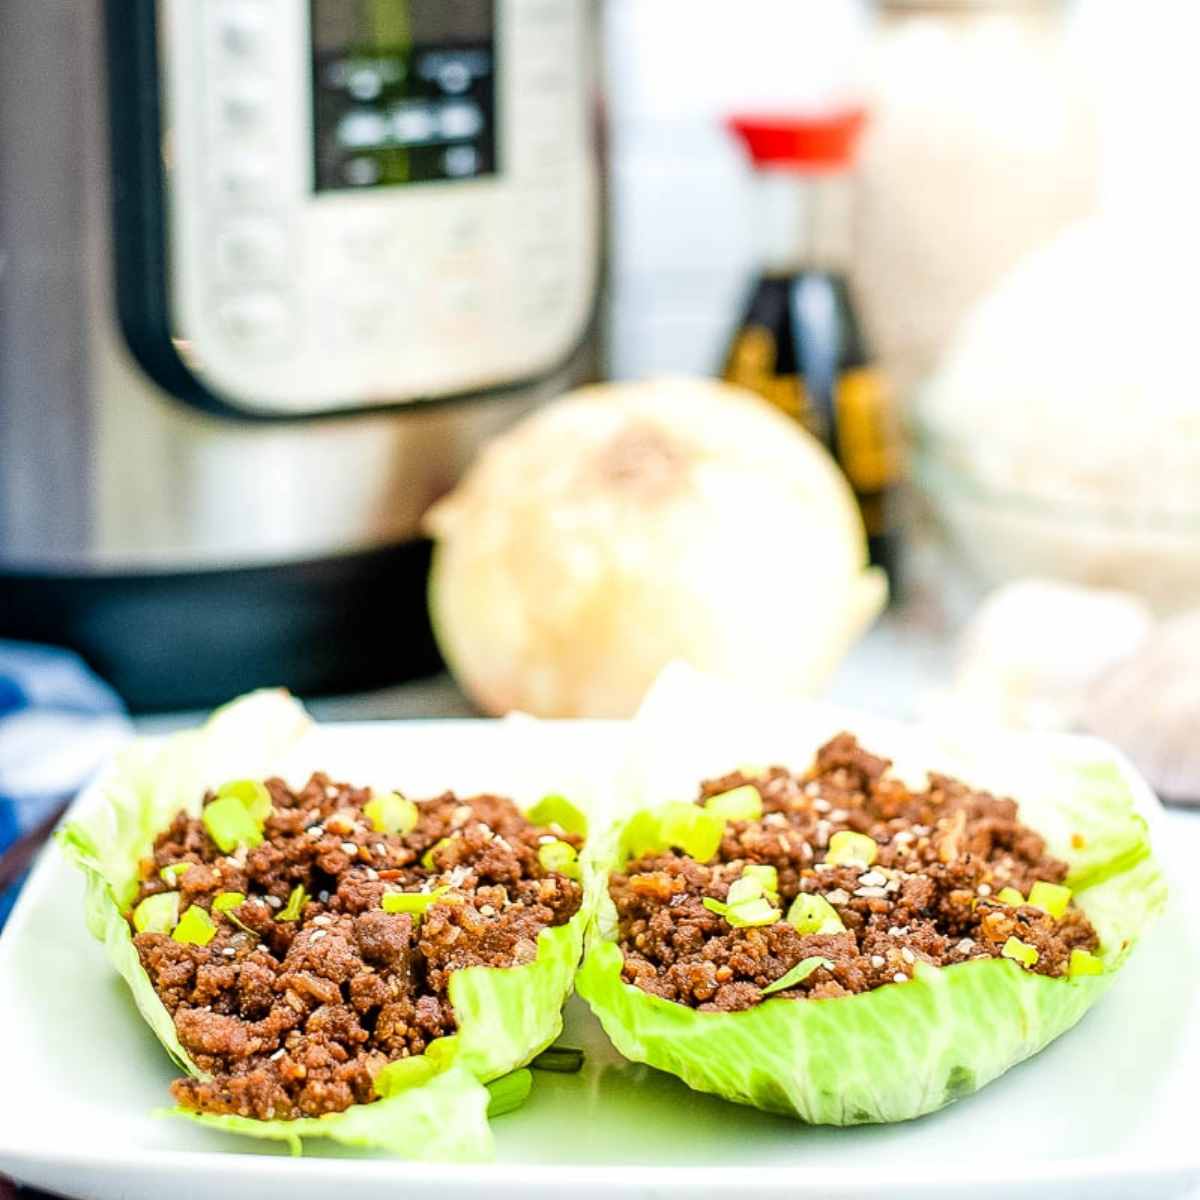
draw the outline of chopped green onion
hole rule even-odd
[[[272,803],[270,793],[263,783],[252,780],[237,780],[224,783],[217,791],[218,798],[234,797],[241,801],[253,819],[260,825],[265,822],[272,812]]]
[[[564,1046],[552,1046],[535,1057],[530,1064],[531,1069],[567,1074],[576,1073],[581,1070],[584,1062],[584,1051],[580,1048]]]
[[[436,869],[436,865],[434,859],[436,853],[452,841],[452,837],[443,837],[435,843],[422,855],[421,862],[422,866],[430,870]]]
[[[223,853],[230,853],[240,845],[251,847],[259,845],[263,839],[262,827],[239,797],[232,795],[220,796],[205,807],[202,814],[202,823],[212,840]]]
[[[638,858],[652,850],[663,849],[665,845],[662,834],[660,821],[654,813],[644,810],[635,814],[624,827],[621,838],[621,855],[623,863]]]
[[[419,810],[414,802],[394,791],[377,793],[363,808],[363,812],[370,821],[375,831],[388,835],[403,835],[409,833],[417,824],[419,817]]]
[[[298,884],[291,890],[286,906],[273,918],[278,922],[285,922],[296,921],[300,919],[303,909],[309,899],[303,884]]]
[[[193,864],[186,862],[179,862],[163,867],[159,873],[161,879],[170,886],[174,887],[178,886],[178,881],[180,877],[188,871]]]
[[[544,870],[561,874],[569,878],[578,880],[580,876],[577,851],[568,843],[559,840],[539,845],[537,853],[539,862]]]
[[[763,996],[767,995],[793,987],[801,982],[817,969],[821,967],[832,969],[833,965],[832,961],[821,956],[812,956],[802,960],[777,980],[760,991]]]
[[[830,865],[842,865],[850,863],[861,863],[869,867],[875,862],[879,846],[867,835],[852,831],[845,830],[832,834],[825,860]]]
[[[799,893],[789,909],[786,920],[802,935],[819,934],[831,934],[845,932],[845,927],[837,911],[823,896],[806,893]]]
[[[759,894],[767,895],[778,903],[778,873],[775,867],[763,864],[747,864],[742,871],[742,877],[757,880],[761,889]]]
[[[1005,905],[1015,907],[1025,905],[1025,898],[1016,888],[1009,886],[1005,886],[997,895],[996,899]]]
[[[1038,962],[1039,954],[1035,948],[1015,937],[1010,936],[1004,945],[1001,952],[1002,956],[1021,963],[1027,969],[1031,968]]]
[[[764,898],[762,882],[752,877],[740,877],[729,886],[726,904],[731,907],[751,901]]]
[[[723,816],[689,803],[674,803],[663,808],[659,821],[661,838],[666,845],[678,848],[686,855],[701,863],[706,862],[716,853],[724,834],[726,822]]]
[[[1036,881],[1029,892],[1028,904],[1040,909],[1055,919],[1059,919],[1064,915],[1071,900],[1072,893],[1071,888],[1043,881]]]
[[[753,864],[744,867],[740,877],[730,886],[727,899],[729,905],[735,905],[759,898],[768,898],[774,903],[778,904],[777,883],[777,870],[772,867]]]
[[[712,796],[706,800],[704,806],[706,810],[728,820],[758,820],[762,815],[762,796],[754,785],[747,784]]]
[[[583,837],[587,834],[588,824],[586,816],[564,796],[557,794],[550,794],[545,796],[535,805],[526,811],[525,816],[530,823],[539,826],[547,826],[556,825],[566,833]]]
[[[173,939],[180,943],[207,946],[216,934],[216,927],[207,911],[196,905],[191,905],[179,921],[172,935]]]
[[[490,1094],[487,1117],[491,1119],[516,1110],[524,1104],[532,1089],[532,1075],[528,1069],[519,1069],[486,1085]]]
[[[1087,951],[1077,948],[1071,951],[1068,969],[1069,977],[1102,975],[1105,970],[1101,959]]]
[[[179,919],[180,895],[176,892],[154,894],[145,898],[133,911],[133,922],[135,930],[139,933],[145,932],[167,934],[174,929]]]
[[[246,901],[245,895],[239,892],[222,892],[215,897],[211,906],[213,912],[221,914],[233,924],[245,932],[255,937],[259,936],[256,931],[242,921],[233,911]]]
[[[780,910],[772,906],[768,900],[760,896],[732,904],[727,904],[705,896],[702,902],[707,909],[722,917],[734,928],[767,926],[775,923],[781,916]]]
[[[449,885],[442,885],[427,893],[417,892],[385,893],[381,899],[381,906],[384,911],[390,913],[407,913],[419,917],[425,914],[432,905],[443,899],[448,899],[447,894],[450,890]]]

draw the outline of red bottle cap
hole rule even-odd
[[[734,115],[727,120],[727,126],[743,140],[756,167],[772,166],[807,171],[844,169],[851,165],[859,136],[866,122],[866,112],[859,107],[820,114],[798,115]]]

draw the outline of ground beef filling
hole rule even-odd
[[[372,1077],[387,1062],[421,1053],[429,1043],[457,1028],[446,990],[452,971],[475,965],[506,967],[534,960],[540,930],[567,922],[581,906],[580,884],[540,866],[537,848],[552,837],[579,846],[580,838],[529,824],[510,800],[488,795],[462,800],[449,793],[419,804],[419,823],[406,835],[380,835],[362,811],[372,794],[316,774],[296,793],[278,778],[266,781],[273,803],[260,846],[225,856],[210,839],[201,822],[181,813],[157,840],[136,901],[169,888],[158,872],[173,863],[193,864],[176,879],[183,911],[192,903],[209,911],[219,893],[240,892],[248,898],[230,914],[212,913],[218,932],[206,946],[182,943],[163,933],[135,935],[137,951],[186,1048],[211,1082],[180,1078],[171,1087],[177,1102],[190,1109],[271,1119],[322,1115],[375,1099]],[[380,902],[385,892],[416,892],[442,886],[450,890],[422,916],[384,912]],[[310,897],[296,920],[285,920],[288,897],[299,883]]]
[[[762,794],[763,816],[757,821],[730,821],[716,856],[703,864],[674,851],[646,854],[612,876],[609,889],[618,911],[624,978],[647,992],[703,1010],[738,1011],[761,1002],[763,990],[804,959],[818,955],[830,961],[794,987],[771,994],[797,998],[837,997],[911,979],[918,960],[940,966],[999,956],[1011,936],[1037,950],[1036,972],[1056,977],[1066,971],[1072,948],[1095,951],[1099,940],[1084,914],[1071,906],[1059,920],[1030,905],[1010,907],[994,899],[1002,887],[1013,886],[1026,897],[1035,881],[1061,883],[1068,865],[1047,855],[1042,837],[1018,822],[1016,804],[940,775],[931,775],[926,790],[913,792],[887,773],[890,762],[867,753],[845,732],[823,746],[809,772],[797,776],[778,766],[759,772],[739,772],[703,783],[699,800],[750,783]],[[845,933],[802,935],[783,919],[766,926],[735,928],[701,903],[706,896],[722,902],[748,863],[775,867],[782,915],[800,892],[822,895],[840,915]],[[843,829],[866,834],[878,844],[877,860],[870,866],[827,866],[823,861],[832,836]]]

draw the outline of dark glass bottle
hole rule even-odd
[[[867,532],[871,561],[886,569],[894,596],[899,593],[900,537],[897,490],[902,474],[900,431],[886,383],[872,363],[856,313],[845,267],[850,251],[850,204],[848,171],[862,116],[856,112],[809,119],[735,119],[731,125],[744,139],[758,168],[765,269],[755,284],[725,363],[724,377],[765,397],[800,422],[828,448],[845,473],[858,499]]]

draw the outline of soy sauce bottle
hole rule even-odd
[[[845,473],[858,500],[867,532],[871,561],[886,569],[894,598],[899,592],[900,541],[897,502],[903,467],[899,425],[885,381],[872,364],[856,314],[846,268],[851,252],[851,165],[865,115],[855,110],[812,117],[733,117],[728,124],[746,145],[757,171],[764,264],[725,362],[724,377],[765,397],[801,423],[828,448]]]

